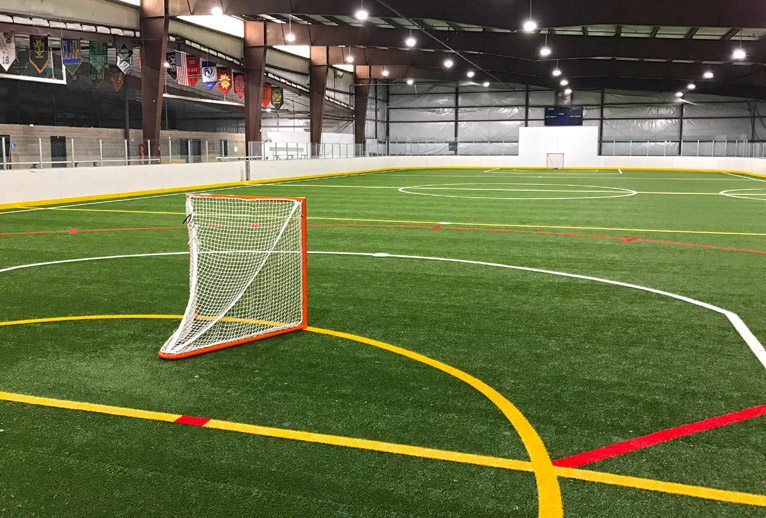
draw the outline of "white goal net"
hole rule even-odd
[[[176,359],[211,351],[306,327],[306,258],[305,235],[305,198],[262,198],[188,194],[186,202],[190,257],[190,291],[188,304],[179,327],[163,346],[159,354],[165,359]]]
[[[547,153],[546,158],[546,168],[551,169],[564,169],[564,163],[565,153]]]

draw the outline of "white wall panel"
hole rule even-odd
[[[455,112],[454,108],[412,108],[408,109],[392,109],[390,112],[390,119],[392,122],[413,121],[454,121],[455,117]]]
[[[454,122],[415,123],[397,122],[392,122],[390,125],[390,140],[394,141],[419,140],[429,140],[454,141]]]
[[[684,140],[710,140],[714,138],[717,140],[733,140],[749,138],[752,128],[750,119],[684,119]]]
[[[475,121],[464,121],[458,123],[458,133],[460,141],[517,141],[519,137],[519,128],[524,126],[523,121],[485,121],[481,122]]]
[[[603,140],[678,140],[680,128],[680,120],[660,119],[652,120],[605,120],[603,126]]]
[[[459,120],[463,120],[467,121],[472,120],[523,120],[525,115],[525,109],[522,105],[521,107],[491,107],[471,108],[461,107],[459,110]]]
[[[463,93],[462,88],[459,97],[459,102],[461,107],[466,106],[494,106],[511,105],[524,106],[526,101],[526,95],[525,91],[500,92],[494,92],[486,90],[474,93]]]

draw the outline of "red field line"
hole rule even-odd
[[[191,416],[182,416],[173,422],[178,423],[191,425],[198,426],[203,426],[212,420],[208,418],[195,417]]]
[[[22,235],[45,234],[58,234],[62,233],[69,234],[73,234],[83,232],[106,232],[115,231],[150,230],[186,229],[188,227],[148,227],[126,228],[98,229],[74,229],[65,230],[43,231],[20,232],[12,233],[0,233],[0,236]]]
[[[577,467],[633,451],[681,437],[745,420],[766,414],[766,404],[712,418],[656,432],[629,440],[620,442],[553,461],[554,466],[565,467]]]

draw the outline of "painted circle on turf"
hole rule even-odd
[[[567,184],[533,183],[514,183],[470,183],[432,184],[416,186],[406,186],[398,189],[400,193],[426,196],[471,199],[508,200],[571,200],[613,198],[633,196],[638,193],[633,190],[615,187]],[[531,196],[513,196],[513,193],[529,193]],[[543,196],[544,192],[552,195]],[[430,192],[416,192],[418,191],[432,191]],[[503,197],[503,193],[509,194]]]
[[[718,194],[728,197],[733,198],[760,201],[766,201],[766,188],[754,188],[752,189],[742,189],[728,190],[722,191]]]

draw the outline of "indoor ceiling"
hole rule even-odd
[[[612,88],[673,91],[685,89],[692,81],[699,92],[766,98],[766,4],[761,0],[644,0],[638,3],[616,0],[581,0],[565,2],[558,0],[474,0],[467,2],[424,0],[170,0],[171,16],[209,14],[215,8],[244,20],[267,22],[269,45],[299,44],[329,47],[332,64],[344,64],[353,55],[353,65],[370,65],[375,79],[465,80],[468,70],[474,70],[477,83],[523,83],[542,87],[561,88],[560,80],[566,78],[574,89]],[[525,33],[523,23],[532,18],[539,28]],[[370,16],[362,22],[355,15],[362,8]],[[746,57],[735,60],[733,52],[741,47]],[[411,36],[418,42],[411,48],[404,42]],[[551,54],[543,57],[539,49],[549,46]],[[555,68],[562,70],[560,78],[552,75]],[[454,61],[452,68],[444,67],[447,59]],[[705,72],[713,72],[713,78],[704,78]],[[294,41],[284,39],[292,32]]]

